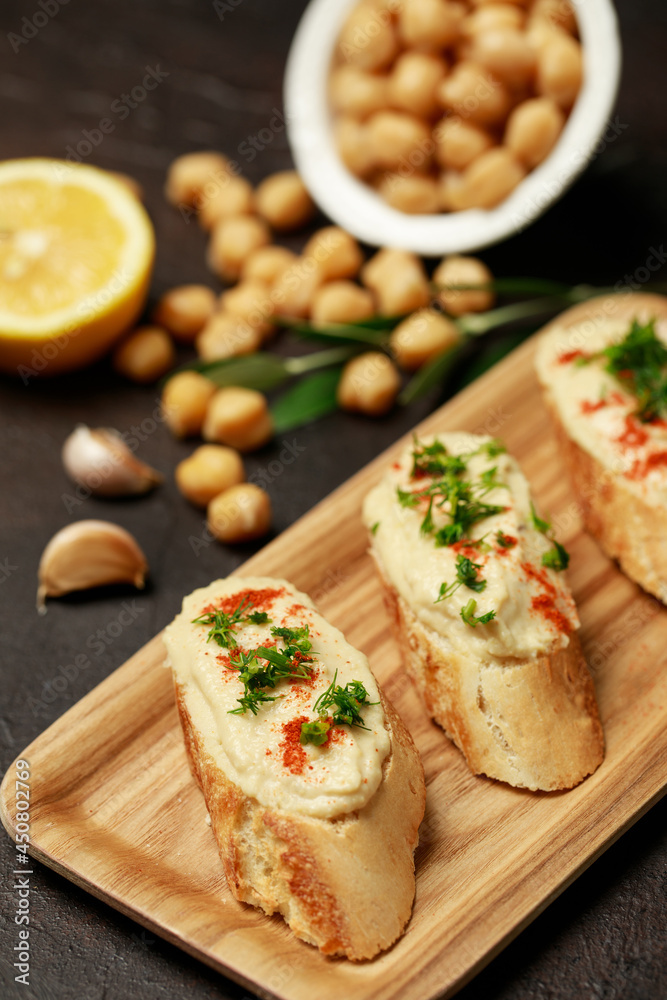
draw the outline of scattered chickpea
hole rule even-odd
[[[297,255],[290,250],[281,246],[268,245],[259,248],[251,253],[246,259],[242,267],[240,278],[244,281],[260,281],[271,286],[283,272],[297,260]]]
[[[358,243],[351,235],[341,228],[334,226],[328,226],[317,231],[308,241],[303,252],[304,258],[311,258],[317,266],[323,280],[334,280],[355,277],[361,268],[364,258]]]
[[[369,4],[362,3],[350,13],[339,36],[338,53],[342,62],[354,65],[366,71],[375,71],[383,69],[393,60],[398,50],[398,42],[391,20],[383,16]]]
[[[371,155],[376,165],[385,169],[398,169],[406,159],[415,170],[427,171],[430,167],[432,142],[429,129],[426,123],[414,115],[406,112],[386,110],[375,113],[368,120],[367,124]]]
[[[485,129],[458,116],[446,116],[436,127],[434,134],[436,141],[436,157],[439,164],[445,169],[462,170],[469,166],[471,162],[493,145],[493,138]]]
[[[535,0],[530,9],[529,23],[540,20],[552,27],[563,29],[570,34],[576,34],[577,24],[572,4],[563,0]]]
[[[225,156],[216,152],[198,152],[183,155],[174,160],[169,168],[165,188],[166,199],[174,206],[194,206],[208,184],[218,183],[229,174],[229,162]]]
[[[227,445],[241,452],[253,451],[267,443],[273,434],[273,424],[265,396],[254,390],[233,386],[228,386],[218,390],[209,403],[203,427],[203,436],[205,440]]]
[[[255,194],[249,181],[241,176],[229,173],[215,190],[207,197],[203,197],[198,207],[200,223],[204,229],[209,230],[213,228],[215,224],[226,218],[236,215],[249,215],[255,211]]]
[[[404,370],[411,373],[441,354],[453,349],[461,340],[461,334],[453,322],[437,310],[426,308],[412,313],[393,330],[390,339],[390,349],[396,363]]]
[[[401,39],[407,46],[430,50],[446,48],[456,43],[459,37],[465,12],[463,5],[459,3],[442,2],[444,0],[411,0],[412,2],[401,5],[398,16],[398,28]]]
[[[400,375],[392,361],[384,354],[380,352],[370,351],[351,359],[344,368],[337,390],[337,399],[342,409],[354,412],[358,412],[371,416],[379,416],[387,413],[393,405],[401,385]]]
[[[158,302],[153,315],[154,322],[166,329],[179,343],[192,343],[216,310],[216,295],[208,286],[192,284],[175,287],[164,294]]]
[[[427,119],[437,113],[439,106],[437,95],[438,86],[445,77],[448,67],[444,58],[423,52],[408,51],[401,54],[396,61],[389,79],[388,94],[390,103],[393,107]]]
[[[479,7],[465,18],[462,25],[462,33],[467,37],[473,37],[477,34],[498,28],[508,28],[519,30],[523,28],[525,20],[525,13],[520,7],[511,5],[505,2],[501,3],[492,2]],[[561,0],[556,0],[557,4]]]
[[[399,173],[385,173],[376,187],[378,191],[389,205],[407,214],[431,214],[437,212],[440,207],[440,195],[438,182],[436,178],[417,174],[409,174],[405,176]]]
[[[270,529],[272,514],[270,499],[267,493],[260,487],[251,483],[241,483],[222,492],[209,503],[207,513],[207,524],[212,535],[222,542],[230,544],[252,541],[265,535]]]
[[[220,298],[220,304],[223,310],[246,321],[249,325],[257,330],[261,338],[265,339],[272,333],[274,328],[271,321],[276,309],[269,290],[263,282],[255,281],[241,281],[235,287],[223,292]]]
[[[212,271],[224,280],[235,281],[239,276],[244,263],[253,251],[269,243],[271,238],[269,230],[265,222],[257,217],[249,215],[235,215],[222,220],[213,227],[207,254],[207,262]]]
[[[351,116],[356,119],[365,119],[371,114],[387,107],[389,102],[388,91],[388,79],[385,75],[367,72],[352,65],[341,65],[333,70],[330,81],[330,95],[333,108],[338,114]]]
[[[255,353],[261,345],[262,337],[261,332],[245,320],[237,316],[222,311],[214,315],[198,336],[196,340],[196,349],[199,356],[204,360],[218,360]]]
[[[535,71],[536,57],[527,37],[523,31],[508,27],[500,27],[482,32],[475,36],[470,55],[471,59],[486,68],[498,79],[511,88],[519,88],[530,81]]]
[[[175,477],[178,488],[184,497],[196,506],[205,508],[219,494],[245,480],[245,472],[242,459],[238,452],[231,448],[222,445],[208,444],[199,447],[187,458],[178,464],[175,471]]]
[[[533,98],[520,103],[511,113],[508,119],[504,140],[506,145],[526,167],[531,168],[541,163],[552,150],[562,131],[565,121],[565,114],[554,101],[548,98]]]
[[[195,371],[183,371],[170,378],[163,391],[161,405],[165,420],[173,434],[179,438],[183,438],[200,434],[209,402],[216,391],[214,383]]]
[[[113,356],[113,365],[117,372],[135,382],[144,384],[154,382],[174,366],[176,358],[174,343],[166,330],[156,326],[145,326],[138,328],[115,349]]]
[[[316,290],[322,283],[324,276],[318,263],[313,256],[303,256],[296,259],[293,264],[280,274],[274,283],[271,293],[272,300],[275,304],[276,314],[296,318],[307,318],[310,314],[313,300]]]
[[[375,308],[374,298],[371,292],[348,280],[338,280],[326,284],[317,290],[313,298],[311,313],[311,320],[313,324],[318,325],[353,323],[370,317],[374,314]]]
[[[504,147],[495,147],[477,157],[463,174],[460,184],[454,196],[456,210],[475,208],[491,209],[506,198],[525,176],[526,171],[510,150]]]
[[[444,308],[450,315],[457,316],[472,312],[482,312],[491,308],[495,299],[494,293],[489,290],[447,288],[443,286],[488,284],[493,281],[493,275],[483,262],[475,257],[453,255],[443,259],[433,274],[433,283],[441,287],[438,293],[438,298]]]
[[[397,249],[383,248],[376,253],[362,269],[361,278],[363,284],[375,293],[378,309],[381,315],[392,316],[411,312],[428,304],[430,296],[429,283],[422,262],[415,254]]]
[[[258,187],[256,193],[256,204],[258,213],[277,231],[289,231],[305,226],[315,214],[315,206],[300,176],[296,171],[289,170],[276,173],[266,178]]]

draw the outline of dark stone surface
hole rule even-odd
[[[234,569],[252,550],[207,546],[195,557],[189,538],[203,532],[202,515],[184,503],[174,488],[170,471],[191,446],[175,442],[154,417],[158,392],[126,385],[103,363],[81,374],[47,382],[0,381],[2,416],[0,426],[0,522],[2,685],[0,744],[3,771],[24,746],[167,623],[186,592]],[[281,77],[288,45],[305,0],[240,0],[220,19],[212,3],[198,0],[69,0],[25,43],[11,42],[43,6],[4,0],[0,12],[0,131],[2,156],[62,155],[109,114],[115,125],[88,161],[133,174],[142,183],[159,238],[152,298],[174,283],[203,279],[216,287],[203,262],[204,234],[166,205],[161,192],[166,166],[178,153],[209,146],[237,156],[252,182],[291,163],[282,128],[251,159],[248,139],[266,127],[281,106]],[[609,285],[626,280],[667,237],[665,70],[667,7],[663,0],[621,0],[619,6],[626,64],[616,114],[624,127],[563,200],[528,231],[482,254],[497,275],[532,275]],[[665,882],[667,808],[663,801],[651,810],[459,994],[463,1000],[522,1000],[538,996],[550,999],[649,1000],[667,996]],[[31,880],[31,987],[14,983],[11,965],[15,937],[12,844],[1,837],[0,984],[1,997],[104,1000],[243,997],[245,992],[37,863]],[[52,603],[45,619],[34,613],[35,572],[44,543],[64,524],[83,517],[103,517],[122,523],[141,540],[151,567],[151,583],[140,596],[118,588]],[[287,437],[305,450],[270,483],[278,533],[443,400],[445,388],[418,405],[375,423],[337,415]],[[138,431],[144,438],[139,454],[167,475],[166,485],[145,499],[116,503],[90,499],[74,506],[65,499],[73,493],[58,457],[62,442],[77,421]],[[169,76],[123,119],[113,106],[156,66]],[[136,619],[112,640],[106,632],[124,600],[136,601]],[[282,448],[280,441],[248,460],[249,472],[266,469]],[[77,674],[66,667],[83,651],[90,663]]]

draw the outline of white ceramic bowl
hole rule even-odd
[[[609,125],[620,76],[621,54],[616,16],[610,0],[574,0],[584,54],[584,83],[558,144],[546,160],[530,173],[506,200],[493,210],[473,210],[439,215],[408,215],[390,207],[368,186],[353,176],[341,161],[335,147],[328,98],[328,79],[336,40],[346,16],[359,0],[310,0],[296,32],[287,63],[284,94],[288,135],[296,167],[316,202],[332,220],[369,245],[401,247],[428,256],[475,250],[501,241],[524,229],[557,200],[601,149],[605,131]]]

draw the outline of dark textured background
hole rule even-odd
[[[170,471],[191,446],[178,443],[150,417],[158,403],[156,390],[127,386],[103,363],[76,376],[25,385],[1,380],[0,467],[0,640],[2,644],[1,763],[3,771],[24,746],[169,621],[186,592],[234,569],[252,550],[208,546],[196,557],[187,538],[203,532],[202,516],[179,498]],[[176,154],[199,148],[219,148],[238,159],[252,182],[291,164],[285,134],[280,130],[252,161],[241,153],[281,106],[281,80],[285,56],[305,0],[236,0],[221,19],[207,0],[70,0],[15,54],[9,41],[40,8],[37,3],[3,0],[0,9],[0,156],[62,155],[109,114],[113,102],[140,82],[147,67],[159,67],[168,77],[104,139],[87,161],[131,173],[142,183],[159,240],[152,298],[174,283],[204,280],[217,287],[203,264],[204,235],[165,204],[161,192],[166,166]],[[616,115],[623,128],[564,199],[527,232],[482,254],[497,275],[533,275],[608,285],[627,280],[667,238],[667,101],[667,3],[663,0],[620,0],[625,65]],[[530,997],[653,1000],[666,996],[665,801],[654,808],[460,993],[461,1000],[523,1000]],[[38,864],[31,880],[31,987],[13,983],[14,894],[11,888],[14,854],[7,837],[0,838],[0,986],[2,998],[84,998],[88,1000],[241,998],[245,992]],[[120,522],[137,535],[148,556],[152,582],[137,599],[138,617],[59,692],[51,686],[92,635],[114,622],[127,591],[110,590],[51,603],[45,619],[34,612],[35,575],[41,551],[52,534],[70,520],[97,516]],[[452,384],[415,406],[375,423],[338,414],[293,435],[305,451],[270,485],[278,533],[444,399]],[[59,446],[77,421],[129,430],[147,420],[140,455],[168,475],[166,485],[145,499],[118,503],[90,500],[68,511],[63,497],[72,492],[60,464]],[[281,451],[280,442],[248,460],[249,471],[263,469]],[[456,379],[460,385],[486,362],[479,359]],[[504,351],[513,338],[497,340],[492,351]]]

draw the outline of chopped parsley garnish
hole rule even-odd
[[[220,610],[208,612],[191,621],[195,624],[212,625],[207,637],[207,642],[213,640],[220,646],[224,648],[236,648],[237,644],[234,634],[235,626],[249,623],[256,624],[269,623],[271,620],[266,612],[248,612],[253,605],[251,599],[246,596],[231,614]]]
[[[506,549],[511,549],[517,544],[517,540],[511,536],[505,535],[502,531],[498,530],[495,537],[497,543],[501,548]]]
[[[492,610],[480,616],[475,616],[477,604],[475,599],[471,598],[465,606],[461,608],[460,615],[463,621],[469,626],[474,627],[487,624],[496,618],[496,612]]]
[[[504,511],[504,506],[486,503],[482,498],[491,490],[501,485],[495,481],[495,476],[488,476],[486,480],[474,482],[461,478],[461,474],[466,468],[464,464],[463,469],[452,470],[426,487],[416,491],[404,491],[399,488],[397,492],[399,503],[406,508],[417,508],[424,500],[428,500],[428,507],[420,529],[422,534],[433,534],[436,546],[448,546],[460,541],[467,537],[472,526],[488,517]],[[433,506],[442,511],[446,504],[450,522],[436,530],[433,515]],[[487,471],[495,474],[495,469]]]
[[[239,677],[245,689],[242,697],[238,699],[238,708],[229,711],[229,714],[244,714],[249,710],[255,716],[262,704],[276,700],[277,696],[269,695],[266,689],[274,689],[279,681],[289,678],[307,679],[310,675],[313,658],[311,654],[312,646],[309,636],[309,626],[295,628],[272,626],[271,634],[284,640],[284,648],[261,646],[246,652],[240,650],[236,658],[230,656],[230,666],[239,671]]]
[[[470,559],[459,554],[456,561],[456,581],[450,584],[443,583],[440,588],[439,595],[435,603],[437,603],[452,596],[459,587],[463,585],[476,592],[482,592],[486,586],[486,580],[478,578],[478,571],[482,568],[481,564],[474,563]]]
[[[364,724],[360,709],[377,703],[370,702],[364,684],[357,680],[349,681],[344,687],[336,684],[337,670],[330,685],[316,700],[313,709],[320,717],[318,721],[302,724],[300,740],[301,744],[312,743],[319,746],[326,742],[329,729],[336,725],[345,725],[368,729]]]
[[[380,523],[381,522],[377,521],[371,526],[370,530],[372,535],[375,535],[380,525]]]
[[[536,513],[534,506],[531,501],[531,514],[533,523],[536,529],[549,538],[553,545],[552,549],[542,555],[541,564],[546,567],[559,571],[567,569],[570,559],[569,554],[565,548],[552,537],[552,527],[551,523],[540,518]]]
[[[667,414],[667,347],[655,334],[655,319],[643,324],[634,319],[629,331],[623,340],[602,350],[598,356],[606,358],[605,370],[618,379],[622,386],[638,399],[637,417],[644,423]]]

